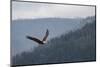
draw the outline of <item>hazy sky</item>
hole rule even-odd
[[[91,16],[95,15],[95,7],[88,6],[84,6],[70,5],[55,4],[38,3],[24,2],[12,2],[12,18],[13,20],[18,19],[26,19],[39,18],[54,17],[66,18],[75,17],[82,17]]]

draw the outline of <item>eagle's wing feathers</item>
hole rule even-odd
[[[46,33],[42,41],[46,41],[47,37],[48,37],[49,33],[48,29],[47,29]]]
[[[42,43],[40,42],[42,41],[34,37],[27,36],[27,38],[34,41],[38,43]]]

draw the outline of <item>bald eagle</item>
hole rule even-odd
[[[45,44],[48,36],[49,34],[49,32],[47,28],[46,33],[42,40],[39,39],[34,37],[29,36],[25,36],[27,37],[27,39],[37,42],[39,44]]]

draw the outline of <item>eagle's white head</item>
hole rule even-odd
[[[47,41],[43,41],[44,44],[48,42]]]

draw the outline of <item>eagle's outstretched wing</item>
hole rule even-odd
[[[42,41],[34,37],[28,36],[26,36],[27,38],[36,42],[40,44],[40,43],[44,43]]]
[[[47,38],[49,34],[49,30],[47,29],[46,33],[42,41],[46,41]]]

